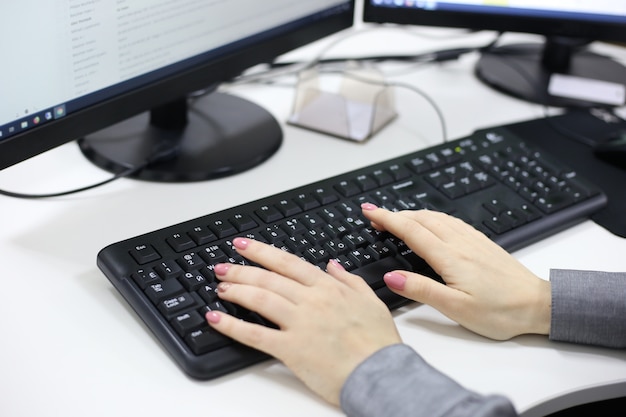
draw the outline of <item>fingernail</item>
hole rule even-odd
[[[227,263],[219,263],[214,266],[214,271],[216,275],[223,276],[227,273],[231,265]]]
[[[224,293],[222,292],[224,292],[229,288],[231,287],[231,284],[227,282],[221,282],[217,287],[218,292]]]
[[[407,278],[399,273],[393,272],[387,272],[383,278],[385,283],[391,288],[398,290],[404,290],[405,285]]]
[[[370,211],[375,210],[379,207],[374,204],[370,203],[362,203],[361,206],[362,209],[365,210]]]
[[[345,269],[338,261],[334,259],[330,259],[329,263],[333,265],[336,268],[341,270],[345,270]]]
[[[210,323],[212,324],[216,324],[219,323],[221,317],[220,314],[214,311],[210,311],[205,314],[205,316],[206,320]]]
[[[238,249],[239,249],[243,250],[247,248],[249,244],[249,240],[245,238],[238,237],[233,240],[233,245]]]

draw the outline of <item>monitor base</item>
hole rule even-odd
[[[618,83],[623,84],[626,79],[626,67],[608,57],[593,53],[585,49],[569,50],[548,44],[536,44],[525,44],[503,45],[483,53],[475,69],[477,77],[488,85],[502,92],[524,100],[536,103],[559,107],[591,107],[599,104],[581,100],[553,96],[548,93],[548,85],[552,74],[556,72],[576,76]]]
[[[245,99],[222,93],[212,93],[198,98],[172,103],[171,110],[174,123],[158,121],[153,113],[144,113],[94,133],[78,141],[79,147],[86,157],[96,165],[106,170],[117,174],[142,165],[159,154],[158,161],[129,176],[138,179],[163,182],[186,182],[207,180],[232,175],[259,165],[273,155],[282,144],[282,129],[274,117],[265,109]],[[158,117],[168,113],[168,105],[158,108]]]

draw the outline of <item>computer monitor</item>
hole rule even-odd
[[[626,68],[608,57],[592,53],[586,47],[591,41],[609,41],[626,42],[626,0],[584,1],[548,0],[519,0],[512,2],[505,2],[469,0],[448,1],[426,0],[364,0],[364,21],[369,22],[406,24],[528,33],[543,35],[546,42],[536,43],[504,45],[483,51],[476,67],[476,74],[485,83],[511,95],[534,102],[558,106],[585,106],[597,104],[592,101],[565,98],[548,94],[548,84],[553,73],[571,75],[622,84],[626,83]]]
[[[282,131],[276,120],[268,111],[249,101],[213,90],[222,82],[229,80],[256,64],[270,62],[279,55],[351,26],[354,19],[354,0],[101,0],[97,1],[70,0],[37,2],[4,1],[0,4],[2,51],[3,55],[0,67],[0,170],[70,141],[77,140],[84,154],[97,165],[115,173],[132,171],[133,167],[148,165],[133,174],[137,178],[159,181],[193,181],[225,176],[251,168],[270,157],[282,144]]]

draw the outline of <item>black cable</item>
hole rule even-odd
[[[101,186],[118,179],[131,175],[136,172],[137,172],[146,166],[141,166],[137,168],[133,168],[118,174],[114,175],[113,177],[95,184],[90,185],[75,189],[56,193],[42,194],[27,194],[8,191],[0,189],[0,195],[17,198],[30,199],[35,199],[55,197],[63,196],[72,194],[84,191],[95,188]]]
[[[70,190],[53,193],[41,194],[29,194],[13,192],[0,189],[0,195],[17,198],[28,199],[39,199],[64,196],[96,188],[114,181],[118,179],[130,176],[142,170],[150,165],[173,157],[178,150],[178,146],[163,149],[157,148],[153,154],[142,164],[136,167],[132,167],[126,170],[116,174],[112,177],[100,182],[90,185]]]
[[[455,48],[439,50],[420,54],[398,55],[376,55],[356,57],[347,57],[325,58],[317,60],[315,64],[325,64],[342,63],[347,61],[358,62],[378,62],[391,61],[412,62],[416,61],[437,62],[444,62],[458,59],[462,55],[482,49],[484,47],[466,47],[464,48]],[[293,61],[283,61],[281,62],[273,62],[269,64],[269,69],[274,69],[297,65],[303,65],[307,62]]]
[[[315,61],[316,64],[325,64],[342,63],[347,61],[358,62],[382,62],[389,61],[412,62],[416,61],[436,63],[450,61],[459,59],[463,55],[473,52],[480,52],[488,50],[497,42],[497,38],[485,46],[471,47],[465,47],[445,49],[438,50],[417,54],[385,55],[373,55],[357,57],[346,57],[324,58]],[[268,65],[270,69],[284,68],[284,67],[307,64],[307,62],[299,61],[282,61],[280,62],[273,62]]]
[[[317,66],[321,67],[331,64],[340,64],[350,62],[373,62],[375,63],[389,61],[429,63],[438,63],[455,60],[468,53],[475,52],[481,52],[489,50],[497,43],[503,32],[499,32],[494,40],[483,46],[454,48],[438,50],[417,54],[387,55],[376,55],[357,57],[346,57],[322,58],[321,54],[312,60],[308,61],[291,61],[273,62],[267,63],[267,69],[254,73],[245,75],[241,75],[231,80],[229,84],[233,85],[251,83],[268,83],[267,79],[273,79],[281,75],[292,75]],[[278,74],[272,74],[281,70],[288,71]]]

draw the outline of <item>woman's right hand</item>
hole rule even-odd
[[[445,281],[444,285],[420,274],[398,270],[387,273],[384,278],[387,285],[391,290],[407,298],[430,305],[451,319],[470,330],[493,339],[504,340],[525,333],[548,334],[550,329],[551,297],[550,283],[534,275],[511,255],[480,232],[461,220],[440,212],[426,210],[391,212],[367,203],[362,205],[363,213],[376,229],[387,231],[402,239],[412,250],[426,261]]]

